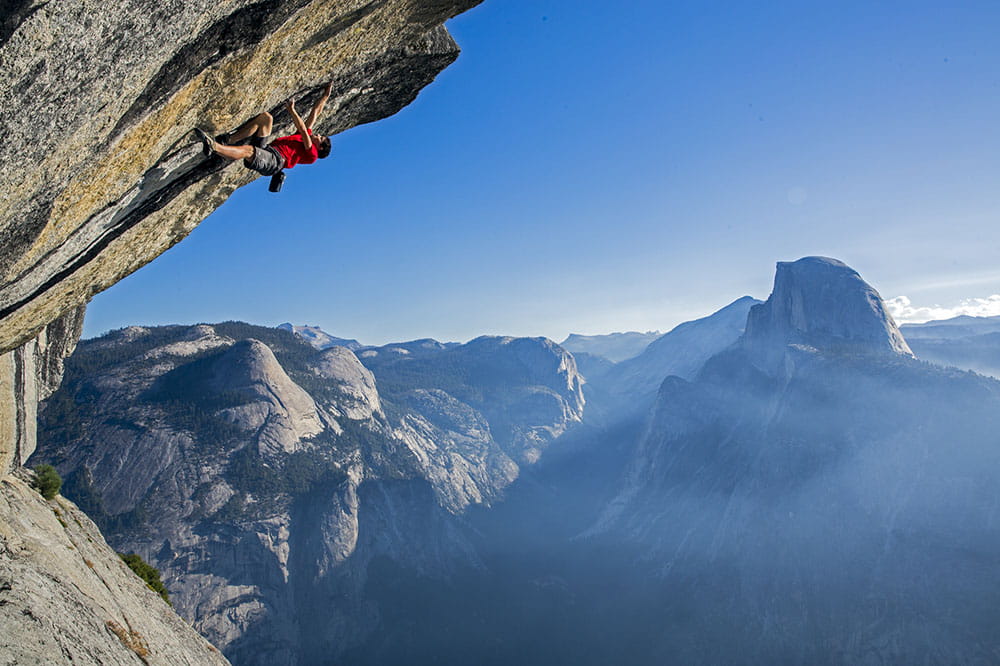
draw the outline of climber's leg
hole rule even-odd
[[[211,137],[199,128],[194,129],[195,136],[203,143],[203,151],[206,157],[216,154],[231,160],[243,159],[246,167],[264,175],[273,175],[283,169],[285,165],[285,159],[272,147],[263,145],[266,141],[271,129],[272,120],[270,114],[264,113],[256,117],[236,131],[245,130],[252,127],[252,133],[247,133],[242,139],[250,138],[251,145],[226,145]]]
[[[206,157],[216,154],[231,160],[252,158],[253,154],[254,148],[248,145],[236,146],[231,146],[220,143],[211,137],[205,132],[199,128],[194,128],[194,134],[203,145],[203,151]]]
[[[248,138],[252,139],[249,143],[260,146],[266,142],[262,141],[271,134],[273,123],[273,118],[269,112],[263,112],[249,120],[230,134],[217,136],[217,141],[231,145],[235,145],[239,144]]]
[[[254,147],[249,145],[245,145],[229,146],[216,143],[214,147],[214,152],[223,157],[231,160],[244,159],[250,159],[253,155]]]

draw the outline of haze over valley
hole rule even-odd
[[[582,2],[575,0],[213,0],[107,2],[12,0],[0,18],[0,434],[0,664],[99,666],[405,666],[997,664],[1000,660],[1000,188],[998,3]]]
[[[861,663],[873,655],[883,662],[937,661],[988,662],[996,649],[992,560],[1000,551],[994,486],[1000,459],[1000,381],[920,359],[909,347],[940,332],[916,326],[911,340],[893,323],[876,291],[841,261],[813,257],[780,264],[767,302],[742,297],[710,316],[681,325],[619,362],[587,352],[588,365],[546,338],[483,337],[461,344],[421,340],[372,348],[306,327],[268,328],[234,322],[193,326],[131,327],[83,342],[67,363],[66,379],[41,410],[38,460],[53,463],[66,480],[64,493],[91,514],[117,550],[139,553],[160,569],[178,611],[237,664],[388,663],[658,663]]]

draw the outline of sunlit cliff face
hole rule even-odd
[[[36,406],[60,384],[63,359],[70,354],[80,335],[84,307],[89,299],[175,245],[254,174],[237,165],[205,159],[189,134],[195,125],[217,133],[230,130],[264,109],[276,115],[276,132],[291,128],[280,102],[293,95],[312,102],[325,82],[333,81],[331,108],[316,128],[325,136],[396,113],[457,56],[459,50],[442,25],[446,19],[476,4],[479,0],[382,0],[365,4],[346,0],[197,0],[177,3],[133,2],[104,3],[99,9],[81,0],[50,2],[6,2],[0,24],[0,106],[15,112],[4,114],[0,162],[0,555],[0,661],[15,663],[78,663],[223,664],[228,662],[125,567],[88,518],[63,497],[47,502],[31,488],[22,465],[35,449]],[[346,100],[347,92],[363,88],[365,95]]]
[[[141,267],[179,241],[255,174],[219,159],[205,160],[189,132],[194,125],[216,132],[229,131],[262,110],[272,111],[278,132],[292,128],[280,102],[294,94],[311,104],[327,81],[333,81],[332,97],[316,129],[324,136],[396,113],[457,56],[459,50],[442,25],[446,19],[476,4],[477,0],[430,2],[385,1],[362,5],[344,0],[285,0],[182,3],[167,10],[151,5],[95,13],[84,3],[71,0],[37,6],[22,2],[12,7],[4,22],[0,50],[7,74],[0,87],[5,108],[31,108],[31,113],[5,115],[5,141],[0,148],[0,406],[0,468],[21,463],[33,448],[32,422],[42,368],[56,365],[55,357],[72,349],[72,342],[54,344],[52,331],[37,339],[45,327],[85,305],[92,296]]]

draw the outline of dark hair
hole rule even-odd
[[[318,158],[326,158],[330,154],[331,150],[331,142],[329,137],[324,137],[319,143],[317,147],[317,152]]]

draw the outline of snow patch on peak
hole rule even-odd
[[[357,350],[365,346],[355,339],[346,339],[337,337],[327,333],[317,326],[297,326],[287,322],[276,327],[276,328],[290,332],[311,345],[317,349],[323,350],[336,346],[345,347],[353,351]]]

